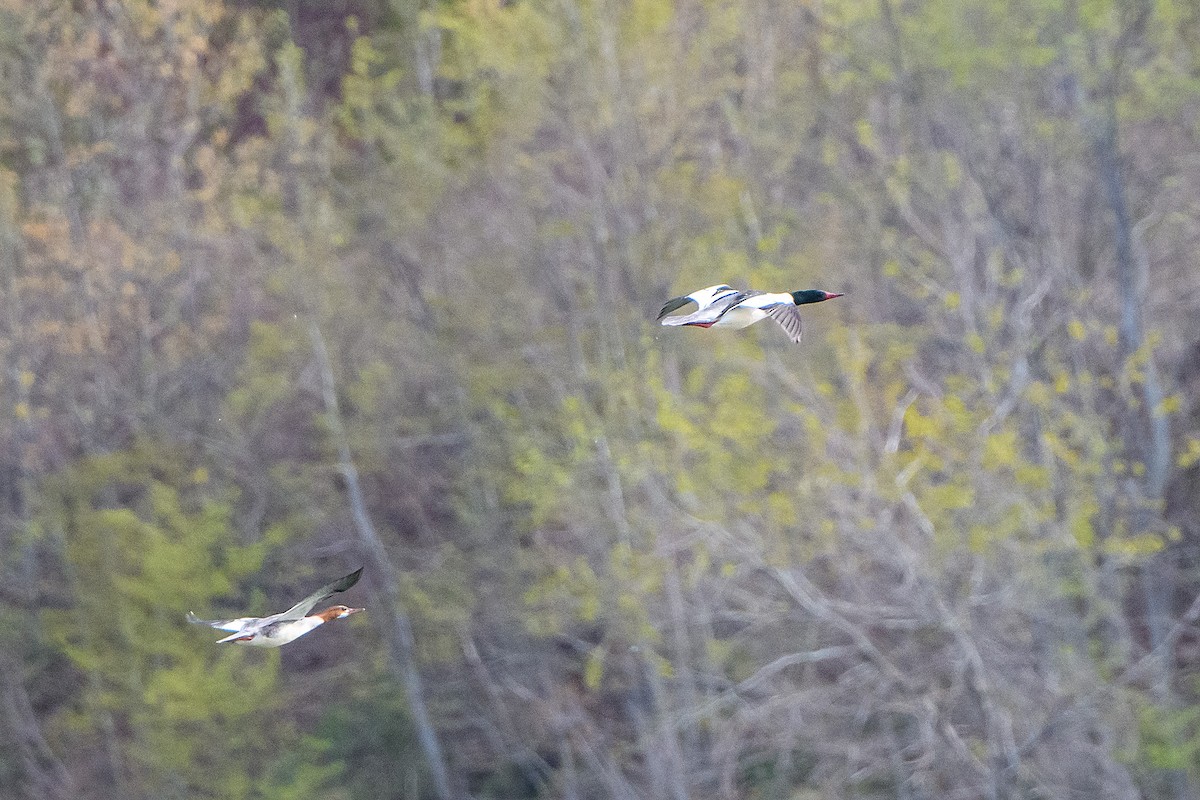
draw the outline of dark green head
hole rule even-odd
[[[832,293],[821,290],[801,290],[790,293],[796,305],[800,305],[820,302],[842,296],[845,293]]]

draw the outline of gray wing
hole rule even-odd
[[[704,308],[690,314],[663,318],[660,324],[668,326],[678,326],[714,323],[730,309],[754,293],[750,292],[738,292],[718,299]]]
[[[271,621],[283,621],[304,618],[314,606],[334,594],[345,591],[357,583],[364,568],[360,568],[356,571],[322,587],[283,613],[271,617]]]
[[[778,304],[765,309],[770,317],[779,323],[793,343],[800,343],[802,331],[801,317],[797,306],[790,304]]]
[[[244,631],[250,625],[258,621],[259,618],[241,618],[226,620],[207,620],[196,617],[193,613],[189,611],[186,618],[189,623],[209,626],[213,628],[236,632]]]

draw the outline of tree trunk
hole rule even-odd
[[[1147,280],[1146,264],[1135,256],[1135,230],[1125,196],[1119,149],[1115,98],[1110,97],[1094,144],[1105,197],[1113,213],[1117,287],[1121,298],[1119,341],[1122,368],[1133,392],[1132,363],[1146,342],[1142,310]],[[1126,411],[1124,429],[1126,461],[1145,464],[1144,478],[1130,477],[1128,488],[1130,531],[1135,534],[1155,530],[1161,511],[1170,465],[1169,425],[1163,405],[1164,394],[1152,355],[1145,357],[1142,373],[1140,407],[1131,402]],[[1167,550],[1151,558],[1142,569],[1139,578],[1151,653],[1159,650],[1171,631],[1173,553]],[[1177,705],[1172,682],[1174,668],[1172,653],[1157,661],[1161,666],[1153,680],[1155,698],[1169,709]],[[1172,796],[1180,800],[1194,796],[1185,771],[1171,768],[1164,773]]]
[[[338,453],[338,468],[346,482],[347,492],[361,551],[379,580],[373,582],[383,596],[382,610],[387,623],[393,664],[405,687],[418,738],[429,767],[437,796],[442,800],[451,800],[455,796],[451,789],[449,775],[438,738],[425,703],[423,685],[415,655],[415,642],[410,619],[404,610],[398,590],[399,577],[369,516],[337,401],[335,380],[325,341],[316,322],[309,320],[309,332],[321,377],[323,400],[328,425]]]

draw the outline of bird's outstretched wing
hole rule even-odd
[[[689,304],[696,304],[695,300],[688,296],[680,296],[668,300],[657,315],[656,319],[661,320],[667,315]]]
[[[801,317],[797,307],[793,304],[783,303],[765,309],[770,317],[779,323],[793,343],[800,343],[802,331]]]
[[[695,312],[689,314],[662,318],[661,324],[667,326],[703,325],[709,325],[717,321],[729,310],[751,295],[747,292],[736,292],[719,298]]]
[[[734,294],[738,291],[725,284],[719,284],[696,291],[691,294],[670,299],[661,309],[656,319],[661,320],[667,315],[690,304],[702,309],[707,307],[716,300],[729,295]]]
[[[357,583],[364,568],[360,568],[354,572],[322,587],[283,613],[273,617],[274,620],[281,621],[304,618],[314,606],[334,594],[345,591]]]
[[[202,625],[206,625],[213,628],[237,632],[243,631],[250,623],[256,622],[258,618],[241,618],[226,620],[207,620],[198,618],[193,613],[189,611],[186,618],[189,623]]]

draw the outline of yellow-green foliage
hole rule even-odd
[[[249,346],[238,385],[228,396],[227,401],[229,412],[235,420],[250,424],[258,422],[263,415],[277,405],[293,397],[296,369],[309,354],[310,342],[298,321],[291,320],[277,325],[258,321],[251,325]]]
[[[1186,771],[1195,777],[1200,763],[1200,707],[1168,708],[1147,704],[1138,709],[1138,726],[1140,736],[1138,742],[1139,755],[1148,766],[1157,769]]]
[[[48,480],[36,524],[42,535],[64,540],[69,593],[64,599],[69,608],[42,612],[45,635],[74,664],[83,686],[77,707],[58,721],[58,736],[68,742],[110,735],[114,725],[125,740],[116,755],[122,762],[121,768],[144,787],[186,786],[193,796],[233,798],[259,796],[264,787],[261,766],[275,756],[275,748],[290,732],[276,724],[273,712],[282,700],[277,679],[278,656],[212,645],[212,630],[187,625],[183,615],[193,608],[205,613],[235,589],[233,581],[254,573],[278,540],[266,539],[239,545],[231,528],[231,497],[200,481],[172,447],[146,440],[128,451],[86,459]]]
[[[422,660],[431,663],[452,663],[461,652],[461,636],[469,628],[474,602],[467,579],[470,565],[464,554],[448,543],[442,548],[436,559],[436,568],[404,581],[401,590],[402,602],[422,630],[418,644]]]
[[[523,597],[533,612],[525,623],[534,634],[547,635],[568,630],[576,622],[593,623],[599,618],[601,611],[601,600],[597,575],[583,558],[576,558],[572,563],[560,566],[547,572],[530,586]]]
[[[776,423],[766,412],[764,388],[750,381],[744,373],[734,372],[714,377],[709,369],[696,368],[687,376],[685,393],[676,395],[659,390],[657,420],[660,430],[669,437],[655,446],[664,448],[665,459],[659,465],[673,474],[677,491],[685,495],[714,493],[750,505],[759,492],[767,487],[771,474],[780,467],[772,461],[771,435]]]
[[[457,130],[448,127],[446,132],[452,136],[462,136],[468,130],[476,147],[515,136],[519,141],[530,134],[538,120],[542,101],[541,80],[548,72],[553,55],[561,50],[561,31],[548,15],[541,13],[537,3],[504,4],[491,0],[471,0],[460,4],[441,6],[425,15],[425,24],[438,29],[444,38],[446,51],[441,70],[446,78],[463,83],[465,90],[461,97],[446,103],[447,112],[459,114],[468,124]]]

